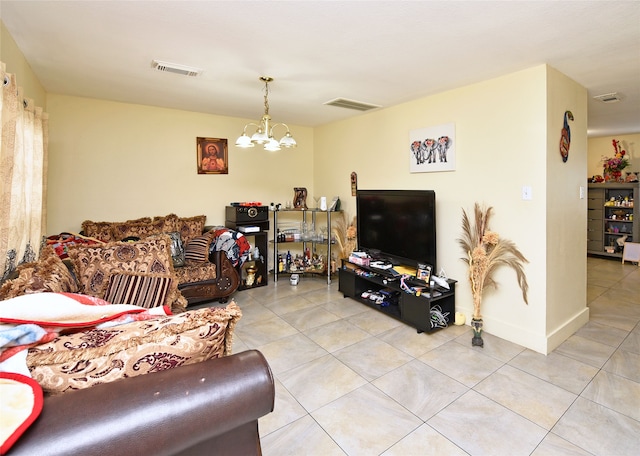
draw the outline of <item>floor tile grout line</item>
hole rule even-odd
[[[617,346],[609,346],[614,349],[601,366],[595,366],[585,363],[580,360],[567,355],[558,353],[558,356],[562,356],[580,363],[593,368],[597,369],[596,373],[593,375],[581,390],[579,394],[567,391],[575,396],[571,403],[563,413],[559,419],[555,421],[554,425],[552,426],[550,430],[546,432],[545,436],[538,444],[536,447],[537,449],[550,433],[553,433],[553,429],[557,428],[557,425],[566,414],[576,402],[580,398],[584,399],[595,405],[599,406],[616,413],[621,413],[616,410],[587,398],[582,396],[584,392],[593,382],[596,377],[604,370],[607,374],[617,375],[616,376],[632,381],[632,379],[628,379],[625,377],[612,372],[606,371],[604,368],[611,359],[616,354],[618,350],[627,351],[621,348],[624,342],[629,338],[633,331],[637,329],[640,322],[638,322],[631,331],[627,331],[627,333],[622,340]],[[507,365],[513,368],[517,369],[530,375],[531,374],[517,367],[510,364],[512,362],[524,351],[524,349],[517,354],[513,356],[508,360],[504,360],[491,355],[487,355],[501,363],[501,365],[497,368],[484,379],[488,378],[500,369]],[[360,388],[365,385],[370,385],[382,392],[386,397],[395,402],[401,407],[408,412],[414,416],[416,415],[383,391],[379,390],[373,382],[378,378],[371,380],[366,380],[365,384],[359,387]],[[471,390],[472,390],[486,398],[484,395],[475,389],[481,382],[481,380],[472,387],[468,387],[463,384],[466,390],[464,394],[467,394]],[[459,337],[461,336],[456,336],[443,343],[447,343],[452,341],[463,346],[465,345]],[[323,428],[322,428],[325,433],[341,450],[346,452],[330,434]],[[422,361],[418,359],[420,357],[417,357],[400,349],[399,350],[411,357],[411,360],[406,362],[409,363],[415,360]],[[380,339],[383,333],[374,334],[368,333],[370,338],[371,337]],[[432,417],[436,415],[449,406],[456,400],[450,402],[439,411],[432,415]],[[619,286],[620,280],[615,283],[610,285],[606,289],[608,292],[612,287]],[[457,380],[449,376],[445,373],[440,371],[432,366],[428,366],[435,369],[443,375],[445,375],[455,381],[461,383]],[[510,409],[495,401],[490,398],[487,398],[490,400],[501,406],[506,408],[519,415],[522,416],[515,411]],[[329,352],[325,349],[326,352],[339,362],[343,362],[336,357],[333,353]],[[419,417],[416,417],[424,424],[426,424],[432,429],[436,430],[428,424],[427,420],[423,420]],[[559,387],[559,385],[556,385],[546,379],[541,379],[534,375],[534,377],[538,378],[554,386]],[[436,431],[441,436],[449,441],[458,448],[462,448],[453,442],[452,442],[443,435]],[[326,305],[326,302],[316,303],[317,306],[321,306]],[[315,419],[312,415],[313,412],[307,412],[306,414],[311,416],[311,418],[315,420]],[[296,402],[302,406],[298,401],[298,399],[289,392],[296,401]],[[296,328],[296,330],[306,336],[305,331],[301,331]],[[524,418],[540,427],[541,426],[533,422],[527,418],[523,417]],[[405,437],[415,431],[415,429],[407,433]],[[348,317],[340,317],[340,315],[335,315],[341,319],[345,319]],[[394,443],[390,448],[405,438],[398,440],[398,442]],[[437,349],[437,346],[424,353]],[[402,366],[399,366],[389,372],[394,372],[392,371],[398,369]],[[564,439],[557,434],[553,434],[558,436],[559,438]],[[577,447],[582,448],[580,445],[576,445]],[[337,398],[332,400],[333,403]],[[621,414],[627,417],[628,415]],[[278,315],[281,319],[283,317]],[[624,277],[627,277],[626,273]],[[589,301],[593,303],[593,300]],[[406,366],[406,363],[402,364]],[[629,417],[634,420],[634,418]],[[616,327],[610,326],[614,328]],[[306,411],[306,409],[302,408]],[[388,449],[383,451],[387,451]]]

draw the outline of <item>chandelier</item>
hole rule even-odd
[[[253,147],[257,144],[263,145],[264,149],[270,151],[279,151],[282,147],[289,148],[296,147],[297,143],[290,133],[289,128],[286,124],[282,123],[271,124],[271,118],[269,115],[269,105],[268,98],[269,88],[268,84],[274,80],[270,77],[263,76],[258,79],[265,83],[264,108],[264,114],[261,119],[260,125],[252,122],[245,125],[242,135],[236,141],[235,146],[243,148],[249,148]],[[283,126],[286,130],[286,134],[278,141],[273,136],[274,129],[279,126]],[[258,130],[250,137],[247,134],[247,127],[254,127]]]

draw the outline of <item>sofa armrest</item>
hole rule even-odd
[[[217,438],[238,428],[255,429],[254,437],[257,442],[257,454],[261,453],[257,431],[257,419],[273,411],[275,394],[273,375],[263,355],[254,349],[233,355],[151,374],[121,380],[46,398],[41,415],[8,452],[11,456],[26,455],[140,455],[144,454],[163,455],[177,454],[198,447],[197,454],[211,441],[214,446]],[[222,452],[211,446],[207,450],[208,454],[234,453],[227,448]]]

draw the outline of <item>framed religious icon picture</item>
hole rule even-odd
[[[198,174],[228,174],[228,152],[227,139],[197,137],[197,166]]]

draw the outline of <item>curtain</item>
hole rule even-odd
[[[24,97],[14,75],[6,73],[6,65],[0,61],[0,82],[2,86],[0,93],[0,239],[0,280],[6,278],[19,264],[36,260],[44,240],[44,233],[46,229],[46,214],[45,210],[48,137],[48,115],[39,107],[35,107],[33,101]]]

